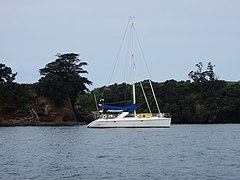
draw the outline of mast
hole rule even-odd
[[[133,85],[132,83],[133,98],[133,104],[136,104],[136,99],[135,84],[135,74],[134,67],[135,69],[134,55],[133,40],[134,36],[133,38],[134,25],[133,21],[133,17],[130,17],[131,23],[131,52],[132,68],[132,77]],[[136,108],[134,111],[134,116],[136,116]]]

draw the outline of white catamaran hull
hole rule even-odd
[[[101,118],[94,121],[87,125],[88,128],[147,128],[151,127],[160,128],[169,128],[171,123],[171,118],[160,117],[142,118],[128,117],[130,118],[126,118],[106,119]]]

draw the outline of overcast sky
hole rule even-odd
[[[18,72],[16,81],[20,83],[32,83],[37,82],[39,78],[39,69],[44,67],[48,63],[54,61],[56,53],[66,53],[70,52],[79,53],[81,59],[89,63],[85,68],[90,73],[86,76],[93,82],[93,86],[89,89],[106,85],[111,74],[129,16],[134,16],[136,29],[146,58],[151,76],[154,81],[163,82],[167,80],[174,79],[178,81],[183,80],[189,80],[187,75],[190,71],[195,69],[195,64],[202,61],[206,69],[208,61],[215,65],[215,71],[219,78],[228,81],[240,81],[240,0],[0,0],[0,62],[1,62],[12,68],[13,72]],[[120,79],[116,78],[116,82],[121,83]],[[141,69],[141,64],[136,68]],[[123,75],[117,74],[119,77]]]

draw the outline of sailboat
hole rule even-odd
[[[171,115],[168,113],[161,113],[156,97],[151,80],[148,80],[151,88],[152,92],[157,108],[158,112],[156,113],[152,113],[148,100],[145,93],[141,82],[140,83],[146,103],[149,109],[149,113],[137,113],[137,108],[135,82],[134,76],[135,61],[135,57],[132,49],[131,53],[131,57],[132,71],[132,105],[125,107],[117,106],[109,104],[105,104],[104,99],[101,99],[99,105],[101,109],[100,109],[98,113],[99,117],[86,126],[89,128],[169,128],[171,123]],[[135,29],[133,21],[133,17],[130,17],[128,25],[131,32],[132,33]]]

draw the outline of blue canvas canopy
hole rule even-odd
[[[116,110],[131,111],[136,109],[136,104],[132,104],[132,105],[126,107],[114,106],[109,105],[105,104],[101,104],[102,107],[106,109],[115,110]]]

